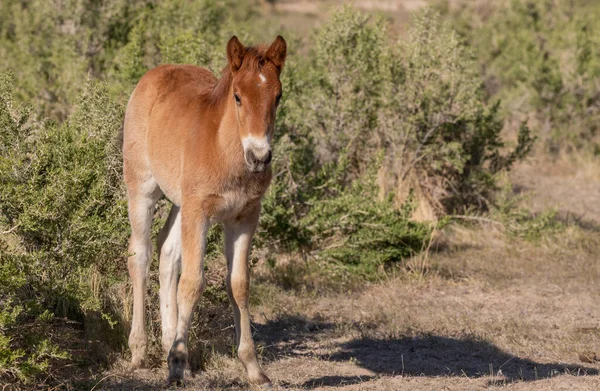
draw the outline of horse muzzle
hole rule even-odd
[[[248,168],[250,172],[255,173],[259,173],[264,172],[270,163],[272,159],[272,152],[270,148],[263,148],[259,149],[249,148],[245,152],[245,160]]]

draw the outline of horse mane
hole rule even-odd
[[[246,69],[252,72],[260,72],[267,61],[265,54],[268,48],[267,46],[263,45],[246,47],[246,52],[240,69]],[[222,71],[222,75],[213,88],[211,95],[211,101],[214,103],[218,103],[227,98],[228,93],[232,82],[233,76],[229,64],[227,64]]]

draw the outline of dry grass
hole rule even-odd
[[[549,161],[543,157],[539,157],[521,165],[511,176],[511,180],[514,185],[516,192],[525,192],[532,195],[527,205],[535,212],[539,212],[549,208],[556,208],[562,213],[564,217],[585,224],[600,224],[600,204],[597,199],[600,194],[600,170],[598,170],[598,161],[590,158],[576,155],[574,156],[562,156],[553,161]]]

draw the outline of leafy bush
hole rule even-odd
[[[474,48],[482,67],[490,95],[500,97],[504,103],[504,110],[515,119],[531,117],[535,132],[543,139],[547,151],[554,152],[576,150],[594,151],[599,149],[598,137],[600,118],[600,97],[597,92],[600,87],[600,23],[596,16],[600,11],[599,2],[583,0],[567,2],[556,0],[513,0],[508,2],[489,3],[484,13],[468,3],[453,14],[451,19]]]
[[[312,167],[344,161],[345,186],[366,173],[375,156],[384,150],[384,162],[379,174],[379,199],[385,199],[388,193],[395,191],[397,207],[413,192],[420,204],[427,204],[436,212],[432,217],[476,207],[484,210],[493,197],[497,174],[508,169],[531,150],[533,139],[526,124],[521,125],[516,146],[510,148],[500,139],[504,123],[498,112],[498,104],[486,106],[472,55],[460,42],[454,32],[442,24],[436,14],[428,12],[418,15],[407,37],[391,43],[386,39],[384,23],[368,21],[368,17],[348,7],[339,10],[317,35],[314,55],[291,70],[294,80],[279,121],[287,164],[277,178],[286,184],[281,188],[294,188],[296,199],[281,211],[285,213],[295,210],[294,221],[303,213],[301,207],[320,186],[325,186]],[[287,198],[282,195],[276,203],[285,204]],[[288,232],[307,232],[302,228],[292,229]],[[299,67],[311,70],[301,73]]]
[[[0,227],[11,236],[2,237],[3,250],[0,254],[0,274],[3,287],[0,297],[2,356],[8,357],[1,361],[3,373],[25,379],[46,367],[50,353],[64,358],[47,339],[31,338],[22,333],[24,324],[34,332],[40,319],[52,320],[53,314],[77,319],[83,314],[102,313],[108,306],[99,292],[124,274],[124,252],[128,230],[120,163],[116,141],[123,114],[122,107],[110,100],[105,85],[89,85],[79,100],[74,114],[61,126],[51,122],[35,123],[28,119],[28,111],[14,108],[11,77],[2,74],[0,85],[0,121],[2,125],[0,136]]]
[[[3,68],[12,68],[17,75],[18,85],[9,76],[2,76],[0,88],[0,233],[0,287],[0,376],[3,382],[32,382],[48,371],[55,360],[69,359],[56,336],[57,316],[82,322],[85,332],[118,347],[123,343],[130,314],[125,256],[128,226],[117,136],[122,120],[125,99],[138,78],[149,68],[165,61],[192,62],[219,68],[224,64],[223,35],[233,19],[243,20],[248,14],[225,13],[225,5],[208,0],[200,2],[165,2],[155,5],[146,1],[126,2],[96,2],[92,5],[78,1],[61,4],[58,8],[51,3],[37,2],[28,4],[16,1],[3,2],[0,6],[0,63]],[[203,304],[211,313],[211,320],[223,320],[223,280],[210,282]],[[209,237],[211,253],[221,252],[220,231],[216,228]],[[153,272],[148,292],[157,304],[156,276]],[[65,122],[59,123],[29,115],[32,111]],[[109,83],[82,82],[86,80],[109,77]],[[156,318],[159,306],[152,306],[151,317]],[[161,225],[161,202],[155,226]],[[152,342],[159,332],[155,327],[150,332]],[[195,323],[201,331],[205,329],[203,321]],[[22,101],[33,101],[36,106],[29,106]]]
[[[278,137],[275,152],[275,178],[264,202],[259,241],[280,250],[300,250],[311,260],[318,262],[323,273],[347,278],[352,275],[370,279],[384,268],[422,250],[430,238],[431,225],[410,221],[416,209],[425,203],[434,208],[433,218],[452,212],[475,208],[486,209],[493,200],[497,177],[530,151],[533,140],[526,125],[522,123],[516,144],[511,149],[500,138],[504,123],[498,112],[498,103],[487,107],[472,56],[450,29],[442,25],[435,14],[428,12],[418,15],[407,37],[393,44],[386,39],[384,24],[370,22],[369,17],[345,6],[317,34],[314,53],[286,69],[285,96],[278,117]]]
[[[390,155],[390,163],[394,166],[399,187],[414,187],[423,195],[422,200],[431,204],[438,211],[463,211],[472,207],[486,209],[496,187],[496,177],[498,173],[508,170],[514,162],[524,157],[530,151],[533,141],[528,128],[524,123],[520,125],[517,145],[509,149],[501,139],[504,122],[498,113],[498,103],[488,106],[484,105],[482,88],[470,51],[460,43],[455,33],[442,23],[436,14],[427,11],[416,16],[407,38],[399,41],[390,52],[384,106],[380,113],[380,136]]]
[[[71,110],[82,90],[86,77],[100,77],[105,71],[115,53],[126,41],[136,15],[145,7],[146,1],[129,1],[121,0],[108,2],[79,0],[64,2],[36,0],[25,2],[17,0],[8,0],[0,2],[0,70],[12,69],[16,72],[19,82],[15,89],[16,100],[34,103],[34,109],[39,114],[63,121]]]

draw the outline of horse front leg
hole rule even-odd
[[[178,310],[177,327],[174,341],[167,358],[169,369],[168,383],[182,383],[188,356],[188,334],[193,311],[201,297],[205,287],[204,266],[204,255],[206,244],[206,235],[209,228],[209,219],[200,209],[191,205],[182,204],[181,212],[182,266],[177,292],[177,302]]]
[[[258,363],[251,329],[248,305],[250,280],[248,260],[252,239],[257,226],[261,206],[257,205],[250,210],[243,216],[225,223],[225,252],[228,264],[227,291],[233,310],[236,331],[237,349],[238,356],[245,367],[250,382],[263,387],[270,387],[271,383],[269,378],[265,375]]]

